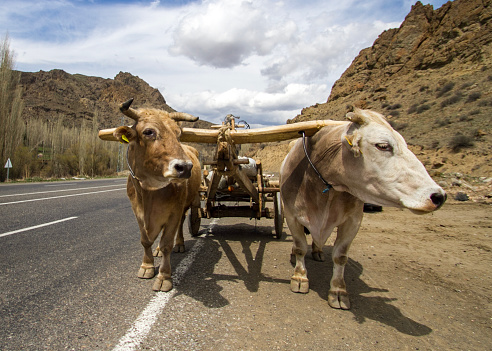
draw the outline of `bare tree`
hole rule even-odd
[[[21,117],[23,108],[22,89],[19,84],[21,73],[14,71],[14,54],[10,50],[10,44],[8,34],[6,34],[4,39],[0,44],[0,133],[0,167],[0,180],[4,180],[7,175],[3,166],[7,159],[13,156],[16,149],[22,142],[24,129],[24,125]]]

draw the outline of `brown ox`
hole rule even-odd
[[[176,121],[195,121],[199,118],[183,113],[169,113],[165,111],[153,109],[130,109],[132,99],[121,105],[120,109],[125,115],[135,120],[135,124],[131,128],[124,126],[117,128],[114,132],[114,136],[123,143],[128,143],[127,159],[131,174],[128,178],[127,185],[127,193],[140,228],[141,242],[144,248],[143,261],[137,277],[149,279],[155,276],[154,260],[152,252],[152,245],[162,230],[159,246],[162,255],[162,261],[156,281],[153,286],[153,290],[169,291],[172,287],[170,256],[177,231],[175,251],[184,251],[184,240],[182,227],[186,211],[192,204],[199,205],[198,191],[201,177],[197,151],[193,148],[179,143],[181,130]]]
[[[334,228],[338,227],[332,258],[334,265],[328,298],[329,305],[334,308],[349,309],[350,304],[344,278],[344,267],[348,260],[348,250],[359,229],[362,220],[364,202],[385,206],[407,208],[417,213],[426,213],[439,209],[446,199],[446,194],[431,178],[415,155],[410,151],[401,135],[391,128],[382,115],[373,111],[356,109],[353,113],[346,114],[349,120],[345,125],[323,128],[306,142],[307,153],[321,176],[318,176],[306,157],[302,141],[298,140],[287,155],[281,167],[281,195],[283,200],[285,217],[293,238],[293,255],[295,259],[294,275],[291,279],[291,291],[305,293],[310,291],[304,259],[307,249],[307,243],[304,228],[308,229],[312,235],[312,255],[315,260],[324,261],[323,247]],[[320,178],[323,177],[333,188],[324,192],[327,187]]]

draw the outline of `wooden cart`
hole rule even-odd
[[[260,160],[253,165],[254,174],[251,173],[251,159],[238,157],[237,145],[248,143],[255,143],[276,142],[298,138],[299,132],[304,131],[306,136],[311,136],[324,126],[342,124],[343,122],[328,120],[311,121],[285,125],[253,129],[241,129],[245,125],[236,125],[234,116],[228,115],[222,125],[212,126],[212,129],[183,128],[181,142],[211,143],[217,145],[214,159],[204,162],[204,166],[210,166],[211,170],[204,170],[204,176],[200,194],[204,206],[191,207],[188,219],[190,233],[194,236],[198,235],[200,226],[201,218],[242,217],[251,219],[274,218],[274,238],[280,238],[283,230],[283,219],[279,185],[278,181],[274,182],[264,176]],[[115,141],[113,134],[114,128],[99,131],[99,136],[102,140]],[[272,208],[267,203],[273,204]]]

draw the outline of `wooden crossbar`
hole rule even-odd
[[[329,120],[316,120],[314,121],[309,121],[283,125],[252,129],[231,130],[230,135],[234,144],[256,143],[271,142],[275,142],[298,138],[299,131],[304,131],[307,136],[312,136],[320,129],[326,126],[337,126],[346,124],[348,122]],[[183,128],[181,136],[181,141],[186,142],[207,143],[216,144],[220,131],[216,129]],[[115,128],[99,130],[99,138],[108,141],[118,141],[113,135]]]

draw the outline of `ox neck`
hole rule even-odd
[[[129,159],[129,148],[130,144],[129,146],[128,144],[126,154],[127,165],[130,173],[133,179],[140,181],[136,176],[130,164]]]
[[[304,152],[307,159],[309,163],[322,182],[324,183],[326,187],[323,191],[323,193],[327,193],[333,186],[327,182],[321,174],[317,169],[311,160],[308,154],[305,139],[306,139],[305,132],[303,131],[298,132],[302,135],[302,139]]]

